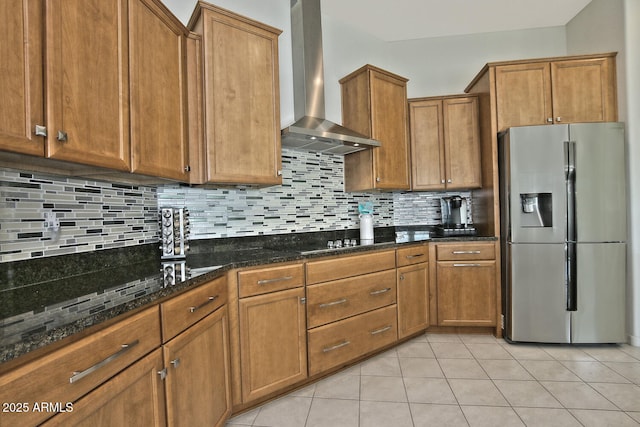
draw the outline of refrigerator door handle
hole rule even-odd
[[[566,267],[567,311],[577,311],[577,247],[576,204],[575,184],[576,182],[576,166],[575,162],[576,156],[576,145],[575,141],[565,141],[565,156],[567,204],[567,224]]]
[[[576,174],[576,167],[575,163],[576,155],[576,145],[575,141],[565,141],[565,156],[566,160],[565,164],[567,206],[567,235],[566,237],[568,242],[577,242],[576,211],[576,196],[575,192]]]

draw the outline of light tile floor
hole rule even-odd
[[[640,348],[624,345],[571,346],[555,345],[511,344],[491,336],[426,334],[318,382],[230,419],[226,426],[320,427],[489,426],[640,426]]]

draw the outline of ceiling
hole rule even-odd
[[[545,27],[564,26],[592,0],[392,0],[321,0],[322,12],[332,18],[346,23],[362,31],[388,42],[433,37],[450,36]]]

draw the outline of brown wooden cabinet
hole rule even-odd
[[[0,47],[0,53],[10,60],[11,72],[2,74],[0,88],[11,94],[10,99],[0,107],[0,150],[32,155],[37,157],[3,155],[3,164],[67,175],[105,177],[135,181],[138,175],[141,182],[150,181],[149,176],[188,182],[188,142],[186,42],[188,31],[159,0],[72,0],[61,2],[45,2],[41,0],[12,0],[0,6],[0,17],[9,24],[11,38]]]
[[[220,277],[179,295],[161,304],[161,318],[162,322],[164,363],[166,370],[166,385],[168,426],[187,426],[200,425],[223,426],[231,410],[230,354],[229,347],[229,330],[226,304],[227,300],[227,277]]]
[[[46,156],[50,158],[126,171],[131,169],[129,128],[129,91],[128,0],[72,0],[63,2],[48,2],[46,9],[46,61]]]
[[[115,324],[74,342],[9,372],[0,377],[0,402],[26,402],[31,405],[37,402],[73,402],[75,415],[75,401],[107,381],[142,357],[160,346],[160,327],[157,306],[133,315]],[[146,363],[146,367],[129,377],[103,389],[110,391],[112,387],[125,395],[134,382],[143,381],[134,386],[144,389],[146,394],[156,393],[145,388],[151,386],[155,390],[157,380],[150,377],[151,369]],[[32,410],[22,413],[2,413],[2,425],[12,425],[29,426],[36,425],[54,415],[56,411],[39,411]],[[99,423],[95,425],[129,425],[132,423],[106,424]],[[88,400],[80,406],[92,406]],[[145,405],[145,409],[153,409]],[[95,408],[105,403],[99,403]],[[69,414],[60,414],[64,417]]]
[[[43,52],[43,42],[44,22],[42,0],[7,0],[0,3],[0,20],[3,24],[2,42],[0,44],[0,56],[3,60],[3,71],[0,77],[0,91],[3,95],[3,100],[0,104],[0,150],[4,150],[40,156],[44,156],[44,140],[34,134],[36,125],[44,126]]]
[[[167,370],[166,385],[168,426],[191,426],[204,425],[220,427],[224,425],[231,410],[230,369],[228,334],[228,321],[226,307],[222,307],[162,346],[163,347],[165,366]]]
[[[496,326],[497,310],[498,305],[496,295],[498,286],[496,279],[495,243],[468,242],[468,243],[436,244],[437,261],[436,265],[437,281],[437,301],[438,313],[437,317],[439,326],[482,326],[491,327]]]
[[[478,107],[478,99],[474,96],[452,96],[444,97],[415,98],[409,100],[411,149],[412,190],[445,190],[479,188],[481,184],[480,141]]]
[[[166,426],[165,398],[164,386],[160,373],[163,368],[161,349],[157,349],[81,399],[73,404],[70,411],[58,414],[43,425],[47,427],[62,426],[99,426],[104,427],[139,426],[162,427]],[[28,424],[18,423],[14,425],[26,426]]]
[[[428,248],[426,243],[414,246],[396,249],[397,265],[397,292],[398,338],[401,339],[424,330],[429,326],[429,288],[428,265]]]
[[[198,2],[188,27],[202,36],[202,49],[204,73],[204,145],[199,148],[204,161],[203,169],[195,172],[191,183],[240,183],[266,185],[273,185],[282,183],[281,166],[278,43],[279,30],[204,2]]]
[[[241,374],[242,402],[246,403],[282,389],[303,380],[307,377],[306,319],[304,282],[298,282],[295,288],[266,293],[239,299],[240,369]]]
[[[129,72],[131,89],[130,98],[132,161],[131,172],[173,179],[184,182],[189,182],[189,159],[187,82],[186,43],[188,31],[159,1],[151,0],[129,1]]]
[[[500,63],[495,65],[496,104],[498,127],[498,131],[514,126],[585,122],[617,121],[616,81],[615,68],[615,54],[590,57],[576,57],[568,59],[553,58],[549,60],[519,61],[512,63]]]
[[[345,155],[345,191],[357,191],[377,189],[384,190],[409,190],[410,184],[408,121],[406,79],[371,65],[367,65],[340,79],[342,99],[342,117],[343,125],[382,143],[381,147]]]

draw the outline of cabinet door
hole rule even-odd
[[[496,88],[496,103],[498,127],[498,132],[514,126],[540,125],[549,123],[553,116],[552,108],[550,64],[546,62],[497,66],[495,70]]]
[[[438,322],[439,326],[496,326],[496,308],[495,261],[439,262],[437,264],[437,286]]]
[[[205,130],[207,169],[207,182],[281,184],[281,160],[278,49],[278,32],[265,26],[205,10],[203,16],[204,67],[206,126]]]
[[[131,90],[131,127],[133,172],[188,182],[188,136],[187,107],[186,31],[179,22],[175,21],[152,0],[130,0],[129,32]]]
[[[239,321],[243,404],[302,380],[307,377],[306,332],[305,318],[304,287],[241,299],[239,303]]]
[[[222,307],[163,346],[165,365],[168,370],[166,381],[168,426],[223,426],[231,408],[229,351],[227,317],[226,308]]]
[[[615,68],[612,58],[597,58],[593,59],[560,61],[551,63],[551,73],[553,92],[553,105],[554,123],[569,123],[615,121],[617,120],[615,77]]]
[[[422,263],[397,269],[397,282],[398,338],[401,339],[410,335],[426,329],[428,325],[428,309],[429,305],[428,284],[428,263]]]
[[[452,98],[443,100],[443,113],[444,141],[446,164],[446,186],[447,190],[476,188],[481,186],[479,125],[478,112],[478,101],[476,97],[467,97],[463,98]]]
[[[445,157],[443,128],[442,100],[430,100],[426,101],[409,102],[412,169],[412,190],[439,190],[444,189],[445,179]]]
[[[67,0],[46,2],[46,111],[48,131],[46,157],[126,171],[130,170],[129,114],[129,67],[127,7],[127,0],[108,1],[100,0]]]
[[[104,427],[145,426],[162,427],[166,425],[164,385],[159,374],[163,367],[161,350],[157,349],[153,352],[73,404],[72,411],[59,414],[42,425],[46,427],[63,426],[97,426]]]
[[[0,30],[0,58],[2,58],[0,85],[0,91],[3,95],[3,100],[0,104],[0,149],[33,155],[44,156],[44,139],[34,135],[35,124],[44,126],[43,59],[42,41],[44,27],[41,0],[3,0],[0,4],[0,20],[3,24]]]
[[[373,169],[375,180],[375,187],[381,189],[409,189],[410,185],[409,176],[410,171],[409,160],[409,145],[407,123],[408,112],[407,108],[406,82],[372,70],[370,81],[372,138],[381,142],[381,147],[373,148]]]

